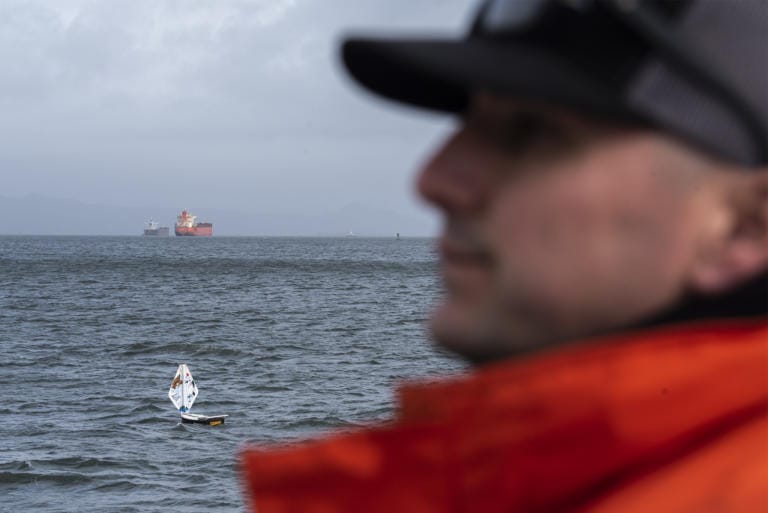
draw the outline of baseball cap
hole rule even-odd
[[[481,90],[560,105],[595,116],[646,125],[672,134],[720,158],[748,167],[767,165],[768,161],[768,0],[491,0],[482,2],[467,33],[462,38],[388,38],[348,37],[342,45],[342,58],[350,74],[363,86],[386,98],[429,109],[457,113],[464,112],[473,93]]]

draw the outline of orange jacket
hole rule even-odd
[[[540,356],[492,365],[459,379],[402,388],[397,421],[389,424],[292,447],[267,450],[249,449],[242,454],[245,483],[251,503],[259,513],[710,513],[768,513],[768,322],[762,320],[677,327],[635,335],[621,336],[575,345]]]

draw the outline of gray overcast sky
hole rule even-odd
[[[348,32],[457,34],[463,31],[475,3],[467,0],[0,0],[0,150],[1,198],[17,198],[32,194],[115,206],[229,209],[242,212],[311,215],[355,204],[380,212],[399,212],[413,221],[407,233],[431,234],[436,226],[435,215],[419,204],[412,191],[413,170],[450,128],[451,120],[398,107],[373,98],[356,87],[340,69],[337,52],[341,35]]]

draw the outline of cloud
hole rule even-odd
[[[328,201],[360,200],[373,206],[414,209],[409,189],[410,173],[446,125],[435,118],[376,101],[353,84],[339,67],[338,46],[342,35],[349,32],[434,32],[458,32],[474,2],[455,0],[68,0],[6,0],[0,4],[0,102],[0,165],[6,194],[46,193],[86,201],[105,198],[120,204],[175,203],[191,196],[219,207],[257,208],[253,204],[308,210]]]
[[[141,99],[176,95],[185,91],[183,81],[205,66],[229,53],[228,44],[238,43],[227,36],[234,31],[255,33],[281,23],[298,4],[296,0],[256,0],[235,2],[169,1],[136,0],[126,1],[81,1],[49,2],[30,0],[4,4],[0,11],[0,56],[8,65],[0,73],[4,87],[1,92],[5,99],[36,101],[48,99],[53,95],[59,100],[78,95],[83,95],[76,103],[81,104],[86,98],[96,102],[111,96]]]

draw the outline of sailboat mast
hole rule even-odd
[[[185,372],[185,368],[183,363],[180,368],[181,378],[181,407],[180,409],[183,414],[186,408],[186,404],[185,375],[184,377]]]

